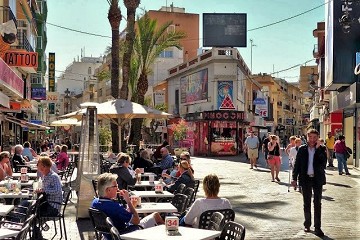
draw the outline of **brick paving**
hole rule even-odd
[[[282,170],[279,175],[281,183],[272,183],[269,170],[264,167],[263,156],[260,156],[260,166],[258,170],[250,170],[244,156],[234,156],[232,157],[206,158],[193,157],[192,162],[195,172],[195,177],[200,179],[209,173],[216,173],[220,178],[221,183],[220,196],[229,198],[236,213],[236,221],[243,224],[246,228],[246,239],[320,239],[312,233],[303,233],[303,218],[302,197],[300,193],[291,188],[288,193],[288,182],[287,157],[283,158]],[[339,176],[336,168],[326,170],[327,178],[327,183],[324,187],[322,206],[322,228],[325,234],[325,239],[360,239],[360,171],[350,169],[352,176]],[[93,239],[94,235],[89,220],[83,219],[76,222],[75,215],[75,203],[70,203],[66,212],[66,224],[68,239]],[[44,238],[51,238],[53,233],[52,229],[44,234]],[[204,195],[201,188],[198,196]],[[76,202],[75,196],[71,201]]]

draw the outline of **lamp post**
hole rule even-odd
[[[69,106],[70,102],[69,104],[70,96],[70,92],[68,88],[65,90],[64,103],[64,112],[65,114],[69,113]]]
[[[252,48],[258,46],[254,44],[253,43],[253,39],[250,39],[250,44],[251,56],[251,60],[250,69],[252,73],[252,63],[253,55]]]

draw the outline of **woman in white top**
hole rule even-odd
[[[291,169],[292,169],[295,163],[296,156],[298,151],[299,146],[302,144],[302,140],[300,138],[296,138],[294,142],[295,144],[295,146],[290,148],[289,153],[289,165]]]
[[[218,197],[219,190],[220,184],[218,177],[214,174],[210,174],[205,176],[203,180],[203,189],[205,193],[206,198],[200,198],[196,199],[184,217],[180,220],[180,225],[188,225],[197,228],[199,224],[199,219],[201,214],[206,211],[210,210],[231,209],[232,207],[230,203],[227,199]]]

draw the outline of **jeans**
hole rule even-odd
[[[347,174],[348,173],[347,160],[345,156],[345,154],[339,153],[335,153],[336,158],[338,162],[338,169],[339,173],[343,173],[343,168]]]

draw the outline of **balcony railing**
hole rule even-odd
[[[288,105],[284,105],[284,109],[290,111],[290,106]]]
[[[9,20],[13,20],[17,28],[17,20],[14,14],[10,8],[11,7],[5,6],[0,6],[0,17],[2,21],[2,23],[8,22]]]
[[[34,52],[34,50],[27,38],[25,33],[21,31],[18,31],[17,38],[19,42],[19,44],[18,45],[13,47],[13,48],[20,49],[24,49],[29,52]]]

